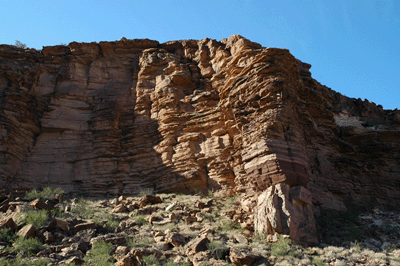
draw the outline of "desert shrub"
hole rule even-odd
[[[0,241],[4,242],[11,243],[17,238],[17,235],[8,228],[6,227],[1,229],[0,230]]]
[[[59,208],[55,208],[51,210],[48,213],[51,218],[59,218],[63,219],[67,216],[63,209]]]
[[[153,195],[154,191],[154,189],[150,188],[146,188],[148,189],[144,189],[139,192],[139,195],[140,197],[148,195]]]
[[[312,257],[312,263],[316,265],[317,266],[323,266],[325,265],[325,261],[318,257]]]
[[[283,256],[288,254],[290,250],[290,239],[288,238],[283,238],[282,236],[278,236],[278,241],[274,243],[272,243],[271,248],[271,255],[278,257],[279,256]]]
[[[174,262],[174,258],[170,258],[164,265],[165,266],[189,266],[192,264],[189,262],[184,262],[176,263]]]
[[[253,242],[266,242],[266,241],[268,234],[266,233],[261,233],[255,232],[254,235]]]
[[[145,215],[140,215],[135,219],[135,223],[140,226],[144,225],[144,224],[148,223],[148,222],[145,217]]]
[[[227,204],[225,205],[231,206],[237,204],[238,198],[239,200],[239,195],[236,194],[226,199],[225,203]]]
[[[358,241],[357,240],[353,242],[351,242],[351,248],[352,248],[358,252],[361,252],[363,248],[362,244]]]
[[[77,200],[73,206],[71,208],[71,213],[73,213],[78,216],[84,219],[92,219],[94,216],[94,210],[90,207],[89,206],[90,201],[87,199],[77,199]]]
[[[35,238],[23,239],[25,238],[20,237],[14,242],[13,246],[18,253],[25,257],[34,255],[37,251],[39,246],[43,245],[42,244],[40,241]]]
[[[24,260],[21,258],[17,258],[15,259],[0,259],[0,266],[22,266],[20,265],[29,266],[45,266],[49,264],[51,260],[47,259],[40,259],[33,261],[28,260]]]
[[[211,222],[215,222],[215,214],[208,213],[204,213],[204,218],[210,222],[213,223]]]
[[[85,257],[85,261],[90,265],[103,266],[109,266],[114,265],[115,260],[114,259],[111,255],[113,251],[113,247],[112,243],[108,243],[104,241],[100,241],[93,244],[93,246],[91,252]]]
[[[107,228],[112,229],[110,230],[115,230],[119,225],[119,221],[113,219],[113,218],[110,214],[106,214],[104,218],[107,220],[106,224]]]
[[[65,192],[61,189],[59,188],[53,189],[50,187],[46,187],[41,191],[37,191],[36,189],[30,190],[32,191],[27,192],[24,198],[26,200],[33,200],[39,198],[45,200],[50,200],[55,198],[57,194],[60,195],[64,194]]]
[[[222,232],[227,232],[235,230],[241,232],[245,231],[244,230],[239,224],[229,219],[219,218],[222,220],[221,223],[221,228]],[[220,217],[222,217],[221,215]]]
[[[18,40],[15,40],[15,46],[18,47],[23,48],[27,48],[27,45]]]
[[[127,240],[128,245],[130,248],[141,247],[148,247],[152,245],[153,243],[153,239],[149,237],[143,236],[137,236],[139,237],[129,238]]]
[[[223,242],[215,240],[208,243],[207,244],[207,248],[210,252],[212,256],[216,259],[221,259],[228,254],[229,250]]]
[[[22,220],[23,224],[31,224],[35,226],[37,228],[45,225],[47,220],[49,219],[48,212],[45,210],[30,210],[25,213],[25,215]]]
[[[159,266],[160,264],[159,260],[158,259],[155,255],[156,254],[150,254],[152,255],[144,256],[142,257],[142,261],[146,264],[144,265],[153,266]]]

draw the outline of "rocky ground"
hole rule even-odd
[[[32,191],[26,194],[22,190],[0,195],[0,265],[116,265],[120,266],[137,265],[339,265],[400,265],[400,214],[393,211],[382,211],[376,208],[367,212],[355,211],[338,214],[320,214],[317,218],[320,241],[319,246],[307,247],[297,245],[284,236],[270,236],[260,235],[253,232],[251,215],[244,213],[240,205],[240,197],[236,196],[221,198],[210,193],[206,196],[200,195],[166,194],[152,195],[151,191],[144,191],[141,197],[121,197],[112,199],[64,198],[61,191],[46,189],[40,192]]]

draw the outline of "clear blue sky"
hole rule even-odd
[[[148,38],[163,42],[171,40],[212,38],[218,40],[228,37],[233,34],[239,34],[266,47],[288,48],[296,58],[313,65],[311,71],[314,78],[323,84],[349,97],[367,99],[381,105],[386,109],[400,108],[400,1],[396,0],[282,0],[278,1],[256,0],[158,0],[34,0],[0,0],[0,44],[14,44],[16,39],[30,47],[40,49],[45,46],[72,42],[113,41],[125,37],[129,39]]]

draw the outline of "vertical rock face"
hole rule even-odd
[[[255,218],[255,230],[259,233],[265,233],[272,234],[276,233],[289,235],[291,239],[299,243],[306,244],[317,244],[318,242],[317,234],[312,203],[312,197],[310,192],[302,186],[297,186],[290,188],[290,186],[283,183],[271,186],[258,197]]]
[[[39,51],[0,44],[0,186],[56,186],[65,190],[95,196],[112,196],[122,194],[137,194],[141,189],[151,188],[158,192],[174,191],[188,192],[218,189],[226,193],[241,192],[256,196],[279,184],[286,184],[292,189],[302,187],[312,193],[314,208],[345,210],[349,204],[364,205],[373,201],[377,204],[400,206],[400,133],[400,112],[383,109],[370,102],[347,98],[320,84],[311,77],[310,66],[294,58],[288,50],[264,47],[235,34],[219,42],[211,39],[174,41],[161,44],[150,40],[123,40],[115,42],[85,43],[71,43],[67,46],[45,47]],[[294,205],[291,191],[288,202]]]

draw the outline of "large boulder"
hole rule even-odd
[[[258,197],[254,220],[255,230],[259,233],[265,233],[272,234],[276,233],[289,235],[291,239],[298,243],[308,245],[314,245],[318,243],[315,219],[314,218],[311,193],[306,188],[299,186],[291,187],[283,182],[269,187]]]

